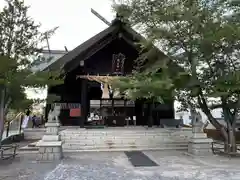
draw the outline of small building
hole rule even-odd
[[[155,111],[149,111],[149,105],[145,100],[139,99],[135,101],[127,100],[120,96],[113,96],[111,87],[96,80],[96,76],[99,77],[125,76],[131,74],[134,69],[135,61],[138,57],[141,49],[136,43],[139,43],[144,38],[127,25],[117,18],[115,18],[109,27],[77,47],[71,51],[68,52],[45,68],[45,70],[58,70],[63,68],[65,74],[64,83],[60,85],[54,86],[48,88],[48,94],[53,94],[57,95],[61,98],[58,102],[61,106],[60,120],[63,126],[84,126],[92,123],[92,120],[103,120],[102,124],[110,126],[141,125],[160,125],[163,121],[171,125],[176,126],[174,118],[174,105],[173,100],[167,101],[163,104],[155,104]],[[46,109],[46,113],[47,115],[52,105],[49,102]],[[167,57],[159,50],[159,56],[163,58]],[[153,117],[153,121],[149,122],[149,117]],[[105,96],[107,92],[109,92],[109,96]]]

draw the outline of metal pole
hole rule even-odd
[[[10,124],[10,120],[7,124],[7,127],[6,138],[9,136],[9,132]]]
[[[45,36],[46,40],[49,53],[51,53],[50,46],[47,33],[45,33]]]
[[[20,121],[19,134],[21,134],[22,128],[22,124],[24,116],[25,115],[21,115],[20,118],[21,118]]]

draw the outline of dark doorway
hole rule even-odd
[[[101,85],[98,83],[96,83],[90,82],[88,86],[88,94],[89,100],[97,100],[101,99],[102,95]]]

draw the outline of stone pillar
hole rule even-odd
[[[207,155],[211,155],[212,153],[211,147],[212,139],[211,139],[206,136],[208,135],[203,132],[202,125],[197,123],[193,125],[193,134],[192,138],[190,138],[188,145],[188,153],[195,155],[200,155],[198,156]]]
[[[39,148],[38,160],[46,161],[50,161],[59,160],[63,158],[62,147],[62,142],[60,138],[59,132],[59,128],[60,124],[58,121],[57,115],[55,115],[55,120],[49,115],[48,123],[45,124],[46,128],[46,133],[42,138],[37,144],[37,145]],[[49,112],[53,114],[57,112],[54,111],[53,112]]]

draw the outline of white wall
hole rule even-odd
[[[180,119],[181,115],[183,118],[184,124],[190,124],[191,121],[190,116],[190,111],[186,112],[188,111],[183,111],[179,112],[177,111],[180,105],[180,103],[179,102],[175,102],[174,104],[175,114],[175,119]],[[221,118],[222,116],[222,111],[219,107],[219,109],[216,109],[212,111],[212,113],[213,117],[217,118]],[[199,109],[196,110],[201,114],[203,122],[206,122],[207,120],[207,118],[205,114]]]

